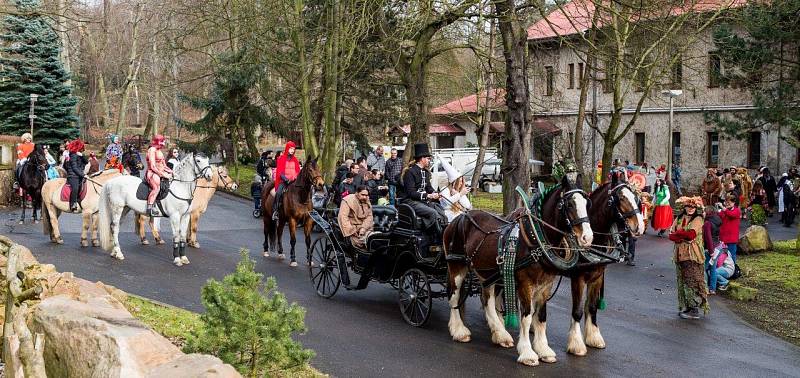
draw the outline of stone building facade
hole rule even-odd
[[[680,162],[683,174],[683,186],[697,189],[708,167],[747,167],[754,173],[759,166],[768,166],[774,174],[785,171],[792,166],[800,163],[797,149],[784,142],[779,142],[778,133],[775,127],[766,127],[759,132],[750,133],[746,140],[733,140],[716,131],[713,124],[706,124],[705,115],[717,113],[727,118],[753,109],[752,101],[747,90],[724,87],[717,82],[716,77],[725,67],[714,53],[711,29],[697,34],[699,38],[680,56],[680,65],[673,66],[650,93],[637,92],[635,84],[628,83],[622,122],[624,126],[633,114],[640,96],[646,97],[637,121],[615,148],[614,158],[657,166],[668,163],[669,137],[673,139],[673,160]],[[565,17],[558,10],[528,28],[531,67],[529,71],[532,108],[535,116],[549,120],[563,130],[554,147],[554,155],[567,155],[576,124],[579,105],[581,74],[590,74],[586,107],[587,121],[591,119],[593,105],[597,109],[598,125],[601,130],[608,127],[613,96],[604,89],[602,72],[591,74],[585,69],[586,57],[576,51],[580,49],[580,38],[570,36],[578,32],[564,21]],[[581,163],[590,171],[602,157],[603,139],[585,123],[583,135],[585,159]],[[684,93],[673,100],[673,124],[671,134],[669,126],[669,99],[661,93],[667,89],[680,89]],[[570,12],[569,4],[564,7],[564,12]]]

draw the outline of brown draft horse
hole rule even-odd
[[[586,355],[587,346],[603,349],[606,345],[597,324],[598,303],[602,295],[605,268],[607,264],[619,261],[594,255],[589,252],[583,256],[576,267],[565,272],[559,272],[562,276],[570,278],[572,301],[572,319],[568,339],[567,352],[579,356]],[[630,233],[632,237],[640,235],[644,232],[644,222],[634,192],[626,182],[617,179],[617,175],[612,175],[612,180],[596,188],[589,197],[594,206],[591,207],[589,214],[590,225],[594,233],[594,248],[612,257],[612,253],[618,242],[624,243],[621,247],[627,249],[627,239],[623,234]],[[587,311],[583,338],[581,333],[580,320]],[[546,303],[540,316],[546,319]],[[586,292],[585,304],[583,300],[584,288]]]
[[[295,246],[296,242],[296,229],[299,224],[303,226],[306,248],[311,248],[311,233],[314,223],[309,214],[313,209],[311,197],[314,190],[321,191],[324,185],[323,177],[318,167],[316,158],[306,162],[303,166],[294,182],[289,183],[285,193],[283,194],[281,207],[277,223],[272,219],[275,190],[263,190],[261,206],[264,230],[263,256],[269,257],[270,252],[275,252],[276,245],[279,259],[284,259],[283,247],[281,242],[284,226],[288,223],[289,227],[291,248],[290,255],[292,266],[296,266]],[[266,187],[273,186],[272,182],[268,182]]]
[[[464,324],[462,318],[461,296],[464,295],[462,286],[471,268],[483,285],[486,280],[499,272],[498,258],[498,241],[501,228],[512,221],[520,225],[520,240],[516,257],[517,261],[534,252],[539,247],[535,239],[533,222],[529,209],[520,208],[514,211],[504,220],[482,211],[472,211],[455,219],[444,231],[443,240],[448,263],[451,314],[449,324],[450,333],[455,341],[469,342],[471,334]],[[556,362],[556,354],[547,344],[544,308],[556,271],[543,262],[536,262],[516,270],[517,297],[520,303],[520,313],[519,341],[517,345],[518,362],[531,366],[539,365],[537,361]],[[591,246],[593,239],[593,233],[588,220],[588,201],[585,193],[575,185],[576,179],[571,180],[564,176],[561,185],[541,199],[541,219],[557,228],[542,227],[546,245],[557,246],[564,245],[568,238],[575,238],[581,247]],[[495,302],[495,284],[490,284],[483,287],[482,302],[486,318],[492,333],[492,341],[504,347],[512,347],[514,342],[497,313]],[[530,339],[530,329],[533,322],[535,330],[533,348]],[[538,316],[537,320],[533,318],[534,309]]]

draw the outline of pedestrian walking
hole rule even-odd
[[[757,181],[760,181],[764,189],[767,199],[767,204],[766,208],[768,216],[772,216],[773,212],[776,208],[777,203],[776,198],[776,193],[778,189],[777,184],[775,178],[771,175],[768,167],[761,167],[759,170],[759,176],[757,177]]]
[[[673,163],[672,170],[672,178],[673,184],[675,188],[676,193],[679,197],[683,195],[681,187],[682,177],[682,171],[678,162]]]
[[[784,173],[781,178],[778,184],[778,211],[781,215],[780,220],[784,227],[790,227],[793,223],[795,215],[796,199],[792,182],[789,178],[788,173]]]
[[[704,271],[703,235],[702,237],[703,219],[701,212],[703,208],[703,202],[701,197],[684,197],[680,198],[675,202],[684,206],[682,212],[671,228],[669,239],[675,243],[673,258],[676,266],[677,280],[677,293],[679,316],[685,319],[699,319],[701,308],[706,315],[709,309],[707,299],[707,289]]]
[[[722,224],[720,228],[720,240],[727,245],[728,250],[735,263],[737,260],[737,249],[739,237],[739,233],[741,218],[741,211],[735,200],[734,195],[729,195],[723,204],[724,209],[718,213],[722,219]]]
[[[663,237],[666,230],[669,229],[673,222],[673,212],[670,203],[670,194],[669,189],[662,179],[658,178],[655,182],[654,193],[655,206],[652,224],[654,231],[657,231],[659,237]]]
[[[398,150],[392,147],[390,159],[385,164],[384,176],[387,181],[389,189],[389,204],[393,206],[396,204],[396,196],[397,188],[399,185],[400,175],[403,168],[403,163],[402,159],[398,158]]]

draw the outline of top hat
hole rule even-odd
[[[430,157],[432,156],[429,150],[428,144],[426,143],[418,143],[414,144],[414,159],[418,159],[422,157]]]

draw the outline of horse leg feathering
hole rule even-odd
[[[448,324],[449,331],[454,341],[467,343],[471,340],[471,333],[468,328],[464,325],[459,309],[461,288],[467,275],[467,266],[450,263],[448,271],[449,271],[450,288],[451,288],[450,298],[448,302],[450,306],[450,318]]]

